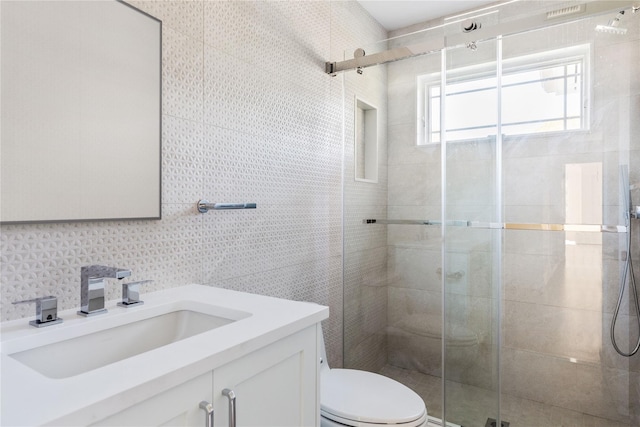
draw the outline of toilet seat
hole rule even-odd
[[[380,424],[395,425],[400,425],[404,427],[418,427],[426,423],[427,413],[423,400],[412,390],[396,381],[378,374],[358,370],[344,369],[326,369],[321,376],[321,415],[326,418],[348,426],[361,427],[380,426]]]
[[[410,423],[396,424],[389,424],[369,423],[339,418],[341,417],[331,416],[334,418],[329,418],[326,413],[321,411],[321,427],[427,427],[432,425],[427,423],[427,416],[426,412],[420,419]]]

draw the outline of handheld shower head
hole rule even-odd
[[[638,339],[629,353],[623,351],[618,345],[615,336],[616,323],[618,319],[619,311],[622,305],[624,292],[628,280],[629,289],[635,308],[636,319],[640,329],[640,302],[638,290],[634,272],[631,240],[632,230],[631,218],[633,217],[630,211],[631,201],[631,187],[629,183],[629,172],[628,165],[620,165],[620,173],[621,193],[625,220],[625,224],[627,228],[626,235],[626,256],[623,262],[623,267],[620,279],[619,295],[610,326],[610,338],[612,345],[618,354],[625,357],[630,357],[636,354],[640,349],[640,333]]]
[[[624,164],[619,167],[621,191],[622,201],[622,207],[624,211],[625,219],[628,223],[629,218],[630,220],[632,202],[631,197],[631,190],[629,176],[629,172],[628,165]],[[628,226],[630,224],[625,224]]]

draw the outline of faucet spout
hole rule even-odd
[[[123,269],[115,267],[111,267],[99,265],[92,265],[90,266],[83,266],[81,269],[81,277],[83,281],[85,278],[109,278],[122,279],[131,275],[131,271],[127,269]]]
[[[109,278],[122,279],[131,275],[131,270],[98,265],[92,265],[81,267],[81,307],[77,314],[84,316],[89,316],[97,314],[106,313],[104,291],[105,284],[104,279]]]

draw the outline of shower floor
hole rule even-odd
[[[502,410],[504,420],[510,422],[510,427],[630,427],[630,425],[569,410],[503,394],[502,399]],[[488,417],[495,418],[495,402],[492,395],[485,389],[453,382],[449,382],[449,399],[463,404],[453,415],[448,412],[450,420],[465,427],[484,427]],[[427,404],[428,414],[438,418],[442,418],[442,411],[441,378],[397,367],[386,365],[381,369],[379,373],[403,383],[420,395]]]

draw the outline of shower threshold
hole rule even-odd
[[[425,427],[444,427],[443,424],[442,420],[438,418],[430,416],[428,416],[427,419],[427,426]],[[464,426],[449,422],[447,422],[445,427],[464,427]]]

